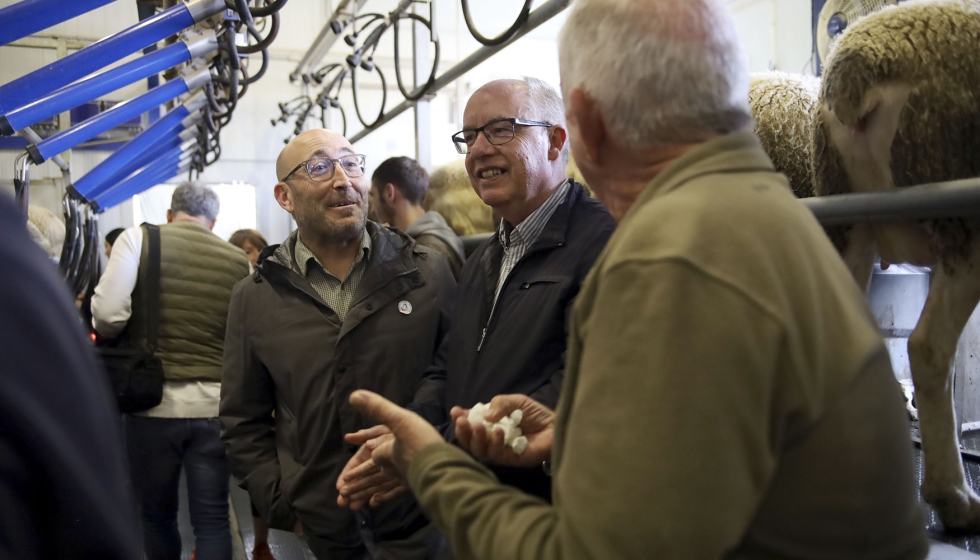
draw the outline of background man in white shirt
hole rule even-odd
[[[145,553],[150,560],[180,559],[181,542],[177,526],[178,484],[182,466],[186,472],[192,524],[196,535],[196,559],[203,560],[232,557],[227,502],[229,469],[223,445],[219,437],[218,412],[225,326],[232,287],[250,272],[245,253],[211,233],[220,206],[216,192],[202,185],[185,182],[174,191],[167,224],[160,227],[161,246],[160,287],[159,306],[158,344],[154,354],[162,360],[165,379],[162,401],[157,407],[126,417],[126,436],[133,486],[140,501]],[[143,227],[133,227],[121,234],[114,245],[109,263],[92,299],[93,326],[102,336],[143,342],[146,331],[140,277],[147,266],[148,245]]]

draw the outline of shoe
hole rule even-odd
[[[253,549],[252,560],[276,560],[276,559],[272,552],[267,543],[257,543]]]

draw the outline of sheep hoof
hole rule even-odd
[[[922,494],[926,502],[932,505],[947,531],[954,532],[980,532],[980,497],[967,487],[954,487],[939,489],[930,489],[923,483]]]

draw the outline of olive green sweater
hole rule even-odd
[[[424,448],[412,463],[408,479],[424,510],[449,539],[460,559],[701,559],[734,558],[921,559],[928,547],[917,502],[907,424],[889,360],[862,295],[812,215],[792,195],[784,177],[775,173],[753,134],[736,134],[718,138],[690,151],[655,178],[625,216],[586,281],[572,312],[566,377],[557,415],[553,506],[496,483],[491,473],[459,450],[443,443]]]

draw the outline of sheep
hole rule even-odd
[[[780,72],[767,72],[750,75],[749,95],[750,108],[755,120],[755,131],[776,170],[786,175],[797,198],[808,198],[813,196],[813,186],[809,146],[811,134],[811,114],[817,102],[820,82],[816,77]]]
[[[816,195],[879,191],[925,183],[980,176],[980,0],[922,0],[887,8],[857,22],[841,36],[829,55],[813,120],[811,147]],[[883,261],[934,267],[930,291],[919,321],[909,339],[908,350],[919,415],[924,458],[923,498],[933,506],[947,529],[980,531],[980,499],[966,483],[959,451],[952,397],[951,366],[959,337],[980,299],[980,243],[976,240],[980,219],[972,218],[897,221],[863,224],[850,229],[840,244],[845,260],[860,286],[867,287],[876,251]]]
[[[461,237],[483,233],[492,233],[495,229],[492,209],[483,202],[472,187],[462,159],[457,159],[434,171],[430,176],[429,188],[423,204],[424,210],[435,210],[441,214],[456,234]]]
[[[62,248],[66,235],[66,227],[57,216],[49,210],[39,206],[29,205],[27,227],[32,239],[41,247],[50,258],[56,261],[60,258]]]

